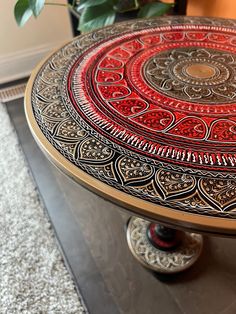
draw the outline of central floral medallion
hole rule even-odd
[[[177,99],[195,102],[201,100],[202,103],[212,103],[214,104],[226,102],[235,102],[236,95],[235,90],[235,79],[234,81],[236,61],[234,55],[225,52],[204,48],[193,47],[189,48],[179,48],[172,50],[162,52],[157,54],[146,62],[144,73],[145,78],[152,87],[160,92]]]

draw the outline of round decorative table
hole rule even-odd
[[[166,17],[146,20],[135,20],[110,26],[78,37],[55,52],[40,64],[32,74],[27,87],[25,102],[26,117],[35,139],[51,161],[70,177],[104,197],[113,201],[135,214],[128,223],[127,234],[128,243],[132,253],[144,265],[163,274],[182,271],[192,265],[201,253],[203,238],[198,232],[226,236],[236,236],[236,46],[236,21],[220,19],[192,17]]]

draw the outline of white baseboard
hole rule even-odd
[[[42,45],[37,47],[35,47],[21,51],[16,51],[15,53],[9,54],[5,56],[0,56],[0,84],[6,83],[12,81],[23,78],[29,76],[33,69],[42,58],[58,47],[59,47],[64,43],[60,42],[55,42],[46,45]]]

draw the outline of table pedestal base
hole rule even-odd
[[[161,273],[170,274],[180,272],[190,267],[198,258],[201,252],[203,244],[203,237],[199,234],[183,232],[165,227],[159,224],[151,223],[143,219],[135,217],[132,217],[128,223],[127,234],[128,245],[134,257],[146,267],[154,271]]]

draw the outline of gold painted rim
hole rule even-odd
[[[60,47],[56,49],[40,62],[33,71],[27,84],[24,101],[26,118],[30,129],[37,143],[50,160],[62,171],[71,178],[99,195],[127,209],[137,215],[150,220],[158,221],[176,228],[185,229],[197,232],[208,233],[221,236],[236,236],[236,220],[227,218],[205,216],[198,214],[186,212],[179,210],[172,209],[143,200],[116,189],[100,181],[81,170],[68,160],[53,147],[44,135],[36,122],[31,105],[31,94],[34,81],[40,69],[53,54],[60,49]],[[70,40],[61,46],[61,48],[71,42]]]

